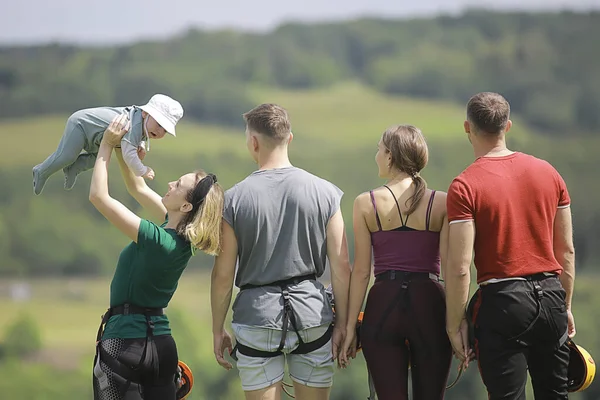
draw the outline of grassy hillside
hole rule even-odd
[[[463,131],[464,105],[440,101],[426,101],[383,95],[357,83],[346,82],[329,89],[287,91],[255,86],[248,87],[255,105],[264,102],[277,102],[289,110],[295,135],[291,150],[293,163],[334,182],[345,192],[342,205],[351,239],[351,206],[356,195],[382,183],[376,174],[374,159],[377,142],[385,129],[393,124],[410,123],[422,128],[430,146],[430,163],[422,173],[431,188],[446,190],[452,178],[473,160],[473,154]],[[64,192],[62,171],[52,176],[41,197],[34,197],[31,188],[31,167],[45,159],[57,146],[67,118],[67,114],[0,121],[0,181],[5,189],[0,198],[0,253],[7,252],[1,271],[42,274],[79,270],[84,264],[86,272],[110,271],[115,255],[126,242],[89,204],[87,197],[91,172],[81,174],[73,191]],[[247,154],[243,130],[193,122],[183,117],[176,139],[169,136],[159,141],[153,141],[145,162],[156,170],[156,179],[148,184],[161,193],[165,191],[168,182],[191,170],[202,168],[216,173],[222,185],[227,188],[242,179],[256,167]],[[509,142],[513,148],[542,156],[556,165],[564,173],[581,216],[584,224],[591,224],[590,216],[598,213],[595,198],[600,194],[587,190],[595,181],[592,157],[600,139],[549,139],[526,126],[518,115],[513,115],[514,126],[509,135]],[[116,167],[112,165],[111,185],[116,196],[137,212],[141,212],[125,192]],[[199,256],[192,261],[193,266],[211,264],[210,258]],[[582,240],[592,240],[588,229],[580,229]],[[32,247],[27,243],[33,238],[42,238],[41,242]],[[594,253],[593,247],[589,247],[580,254]],[[56,248],[66,247],[65,242],[70,246],[57,253]],[[576,157],[581,157],[577,165],[572,164]]]

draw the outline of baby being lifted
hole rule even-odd
[[[43,163],[36,165],[33,169],[33,178],[34,194],[39,195],[49,177],[62,168],[65,177],[64,188],[70,190],[74,185],[79,173],[94,168],[97,153],[105,130],[116,115],[127,113],[129,120],[129,129],[121,141],[123,159],[134,174],[149,179],[154,179],[154,170],[142,163],[143,154],[150,150],[149,139],[162,139],[166,133],[176,136],[175,127],[183,115],[183,108],[179,102],[166,95],[156,94],[144,106],[114,107],[102,107],[83,109],[72,114],[67,121],[64,133],[56,151],[47,158]]]

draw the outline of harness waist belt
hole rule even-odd
[[[110,313],[113,315],[123,314],[122,315],[140,314],[148,316],[159,316],[164,315],[164,308],[156,308],[142,307],[135,305],[126,303],[121,305],[115,306],[110,308]]]
[[[513,281],[538,281],[546,279],[552,277],[558,277],[557,273],[546,272],[537,273],[532,275],[512,277],[502,278],[492,278],[487,280],[480,283],[479,286],[483,287],[489,284]]]
[[[377,274],[375,278],[376,282],[392,280],[407,280],[430,279],[436,281],[440,280],[438,275],[432,273],[422,272],[416,272],[393,270],[387,270],[387,271]]]
[[[532,281],[541,280],[551,277],[557,277],[558,275],[554,273],[546,272],[542,272],[540,273],[539,273],[527,276],[524,276],[525,279],[528,280]]]
[[[246,284],[241,286],[239,290],[243,290],[255,288],[267,286],[277,286],[284,287],[290,285],[299,283],[306,280],[316,280],[317,278],[315,274],[309,274],[301,276],[297,277],[294,277],[278,281],[273,282],[268,284],[252,285],[254,284]]]

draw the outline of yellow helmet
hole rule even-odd
[[[596,369],[595,363],[591,355],[582,347],[574,343],[572,339],[569,339],[567,343],[570,350],[570,359],[568,367],[568,392],[577,392],[582,391],[589,387],[593,380],[594,380]]]
[[[183,361],[179,360],[178,365],[176,377],[176,385],[177,389],[176,398],[178,400],[183,400],[188,396],[192,389],[194,382],[193,375],[191,370]]]

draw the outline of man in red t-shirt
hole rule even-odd
[[[524,399],[528,369],[531,376],[535,397],[539,399],[567,399],[567,371],[569,359],[567,339],[575,334],[575,326],[571,310],[571,303],[575,273],[570,200],[565,183],[559,174],[548,162],[523,153],[510,151],[506,146],[505,135],[511,127],[509,102],[497,93],[483,92],[472,97],[467,106],[467,117],[464,127],[477,159],[452,181],[447,196],[447,209],[449,224],[448,262],[446,275],[447,317],[447,330],[456,355],[467,365],[472,356],[477,358],[481,375],[490,399]],[[479,287],[465,312],[468,300],[471,262],[473,253]],[[472,323],[475,355],[470,351],[468,317]]]

